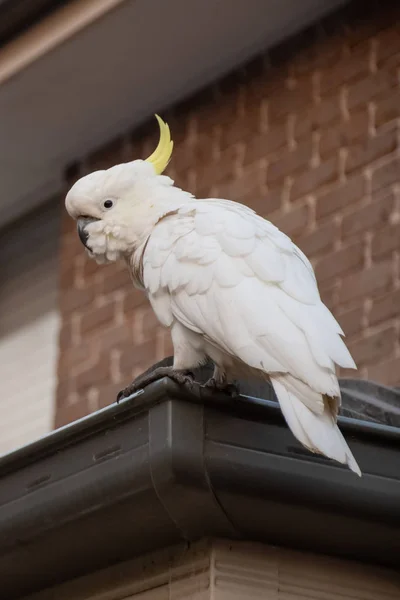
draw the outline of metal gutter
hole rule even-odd
[[[360,479],[340,465],[308,453],[295,442],[274,399],[245,398],[233,399],[196,390],[191,394],[167,380],[149,386],[140,394],[61,429],[30,445],[0,458],[0,587],[2,598],[16,599],[137,555],[183,541],[192,541],[209,536],[246,539],[310,550],[396,567],[400,567],[400,471],[399,467],[400,433],[393,427],[341,419],[341,426],[365,475]]]

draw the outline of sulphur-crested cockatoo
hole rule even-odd
[[[190,370],[211,358],[216,369],[209,385],[221,388],[239,377],[261,377],[271,382],[286,420],[295,437],[308,449],[346,464],[359,475],[360,470],[336,422],[341,395],[334,367],[357,368],[341,337],[343,333],[338,323],[321,300],[312,266],[301,250],[283,233],[248,207],[233,201],[218,199],[197,199],[191,194],[176,187],[170,178],[162,174],[170,159],[173,147],[168,126],[158,116],[160,139],[156,151],[146,160],[137,160],[94,172],[79,179],[66,196],[66,210],[77,221],[78,233],[90,256],[101,263],[125,259],[135,286],[144,290],[160,323],[170,329],[174,351],[173,367],[155,370],[143,381],[137,380],[121,394],[128,395],[149,382],[167,375],[179,382],[188,381]]]

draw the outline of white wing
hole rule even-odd
[[[333,316],[321,301],[312,267],[308,260],[286,235],[246,207],[232,202],[219,200],[190,202],[176,214],[161,221],[152,233],[144,258],[144,283],[152,297],[167,292],[171,302],[172,314],[190,329],[204,334],[211,340],[252,367],[268,372],[290,373],[321,393],[336,395],[336,384],[331,390],[335,363],[344,367],[356,367],[340,336],[343,332]]]
[[[284,386],[288,394],[293,394],[314,417],[328,412],[334,420],[340,400],[340,393],[335,371],[335,363],[343,367],[355,368],[355,364],[341,338],[342,330],[330,312],[321,301],[312,267],[309,261],[287,236],[247,207],[227,200],[197,200],[188,203],[175,214],[160,221],[151,235],[144,257],[144,284],[158,313],[167,326],[176,318],[189,329],[201,334],[215,345],[251,367],[277,376],[271,378],[286,418],[294,433],[309,449],[329,454],[309,435],[299,432],[295,421],[304,421],[304,417],[293,416],[293,409],[288,408],[280,386]],[[336,399],[336,403],[327,407],[324,394]]]

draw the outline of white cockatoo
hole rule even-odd
[[[156,151],[146,160],[137,160],[88,174],[77,181],[66,196],[66,210],[77,222],[79,236],[90,256],[100,263],[125,259],[135,286],[144,290],[160,323],[170,329],[174,351],[173,367],[156,368],[144,382],[139,379],[121,393],[128,395],[151,381],[166,375],[180,382],[188,381],[190,371],[210,358],[216,367],[209,385],[221,388],[240,377],[258,377],[271,381],[285,419],[295,437],[309,450],[348,465],[357,475],[361,473],[356,461],[337,425],[337,415],[341,400],[335,364],[347,368],[357,368],[342,339],[343,331],[331,313],[321,300],[312,266],[301,250],[279,229],[246,206],[224,199],[197,199],[191,194],[176,187],[170,178],[162,174],[170,159],[173,147],[168,126],[157,116],[160,128],[160,139]]]

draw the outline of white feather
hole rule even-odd
[[[284,376],[270,378],[285,418],[292,432],[299,441],[312,452],[322,454],[343,464],[347,464],[357,475],[361,476],[361,471],[349,447],[337,425],[336,418],[332,413],[327,402],[324,406],[324,411],[316,413],[312,410],[300,399]]]
[[[168,299],[170,314],[166,320],[166,304],[162,306],[163,321],[174,319],[203,340],[203,353],[218,355],[221,370],[232,364],[270,376],[286,419],[295,436],[308,448],[347,464],[358,473],[358,468],[344,439],[336,425],[336,416],[340,401],[340,392],[334,365],[356,367],[340,335],[342,330],[330,312],[322,303],[311,264],[301,251],[273,225],[242,205],[224,200],[198,200],[167,218],[154,227],[146,249],[144,264],[144,283],[150,294],[164,295]],[[159,239],[164,237],[163,249],[164,262],[160,268]],[[185,219],[185,228],[181,226],[180,219]]]

